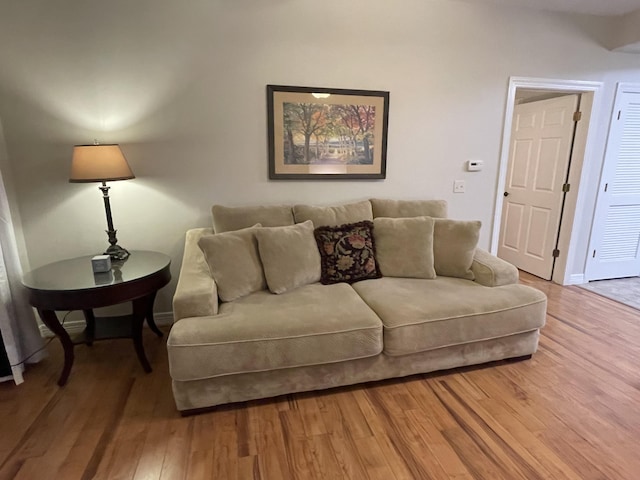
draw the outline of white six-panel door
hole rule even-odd
[[[592,280],[636,276],[640,275],[640,85],[619,84],[617,91],[606,150],[590,243],[590,247],[585,274],[586,280]]]
[[[521,269],[545,279],[551,279],[554,255],[562,211],[563,189],[567,175],[575,126],[574,114],[578,105],[578,95],[567,96],[523,104],[515,106],[504,200],[498,249],[498,255]]]

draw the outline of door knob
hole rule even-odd
[[[503,196],[504,194],[504,198],[505,197],[509,196],[509,192],[504,192]]]

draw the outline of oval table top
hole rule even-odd
[[[160,288],[170,281],[170,257],[162,253],[150,251],[130,251],[131,255],[125,261],[113,261],[110,271],[102,273],[93,273],[91,261],[92,255],[63,260],[45,265],[24,274],[22,282],[29,292],[30,302],[36,308],[62,310],[70,308],[73,302],[73,309],[84,308],[92,308],[127,301],[146,294],[151,290]]]

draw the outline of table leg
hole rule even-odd
[[[37,310],[44,324],[60,339],[64,352],[64,364],[63,369],[58,381],[58,386],[64,386],[66,383],[70,373],[74,360],[74,346],[69,335],[59,321],[59,320],[54,310]]]
[[[85,344],[91,347],[95,338],[95,317],[92,309],[84,310],[83,311],[86,323],[85,334]]]
[[[146,316],[147,322],[150,328],[158,337],[162,337],[163,335],[162,331],[160,331],[155,322],[153,315],[153,308],[157,291],[156,291],[149,295],[150,299],[149,300],[148,310]]]
[[[142,330],[144,321],[149,309],[149,304],[153,304],[154,295],[149,295],[144,297],[133,300],[133,311],[132,334],[134,346],[139,360],[145,372],[150,373],[152,369],[145,355],[142,337]]]

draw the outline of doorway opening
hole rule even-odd
[[[548,274],[532,271],[536,275],[549,278],[556,283],[563,284],[583,283],[586,246],[580,246],[576,235],[572,235],[579,223],[592,220],[584,215],[584,208],[579,208],[583,202],[581,194],[581,185],[596,162],[590,161],[591,143],[590,126],[597,113],[602,85],[600,82],[591,82],[521,78],[511,78],[505,114],[502,149],[499,170],[498,187],[496,195],[491,245],[491,253],[504,256],[504,244],[525,244],[525,236],[529,236],[530,258],[539,257],[551,262]],[[568,113],[556,105],[564,99],[574,98],[581,116],[574,126],[572,118],[568,143],[558,140],[553,132],[541,136],[538,147],[555,152],[559,149],[566,149],[570,159],[563,168],[554,162],[549,165],[536,165],[538,155],[526,150],[533,147],[527,138],[520,142],[520,152],[516,152],[516,168],[510,170],[510,160],[513,167],[513,152],[518,146],[514,136],[518,129],[518,122],[532,121],[533,116],[526,114],[518,118],[518,111],[528,108],[518,106],[529,104],[551,105],[547,113],[541,112],[537,118],[547,117],[546,125],[565,123],[559,120]],[[526,205],[522,202],[508,200],[516,180],[515,184],[535,186],[529,193],[533,195],[543,195],[542,204],[537,206]],[[511,228],[510,237],[505,239],[505,228],[509,222],[519,228]],[[506,259],[526,271],[532,270],[530,265],[520,265],[512,258]],[[574,273],[576,262],[581,262],[578,274]],[[554,206],[554,214],[547,208]],[[544,230],[545,235],[539,234],[538,230]]]

